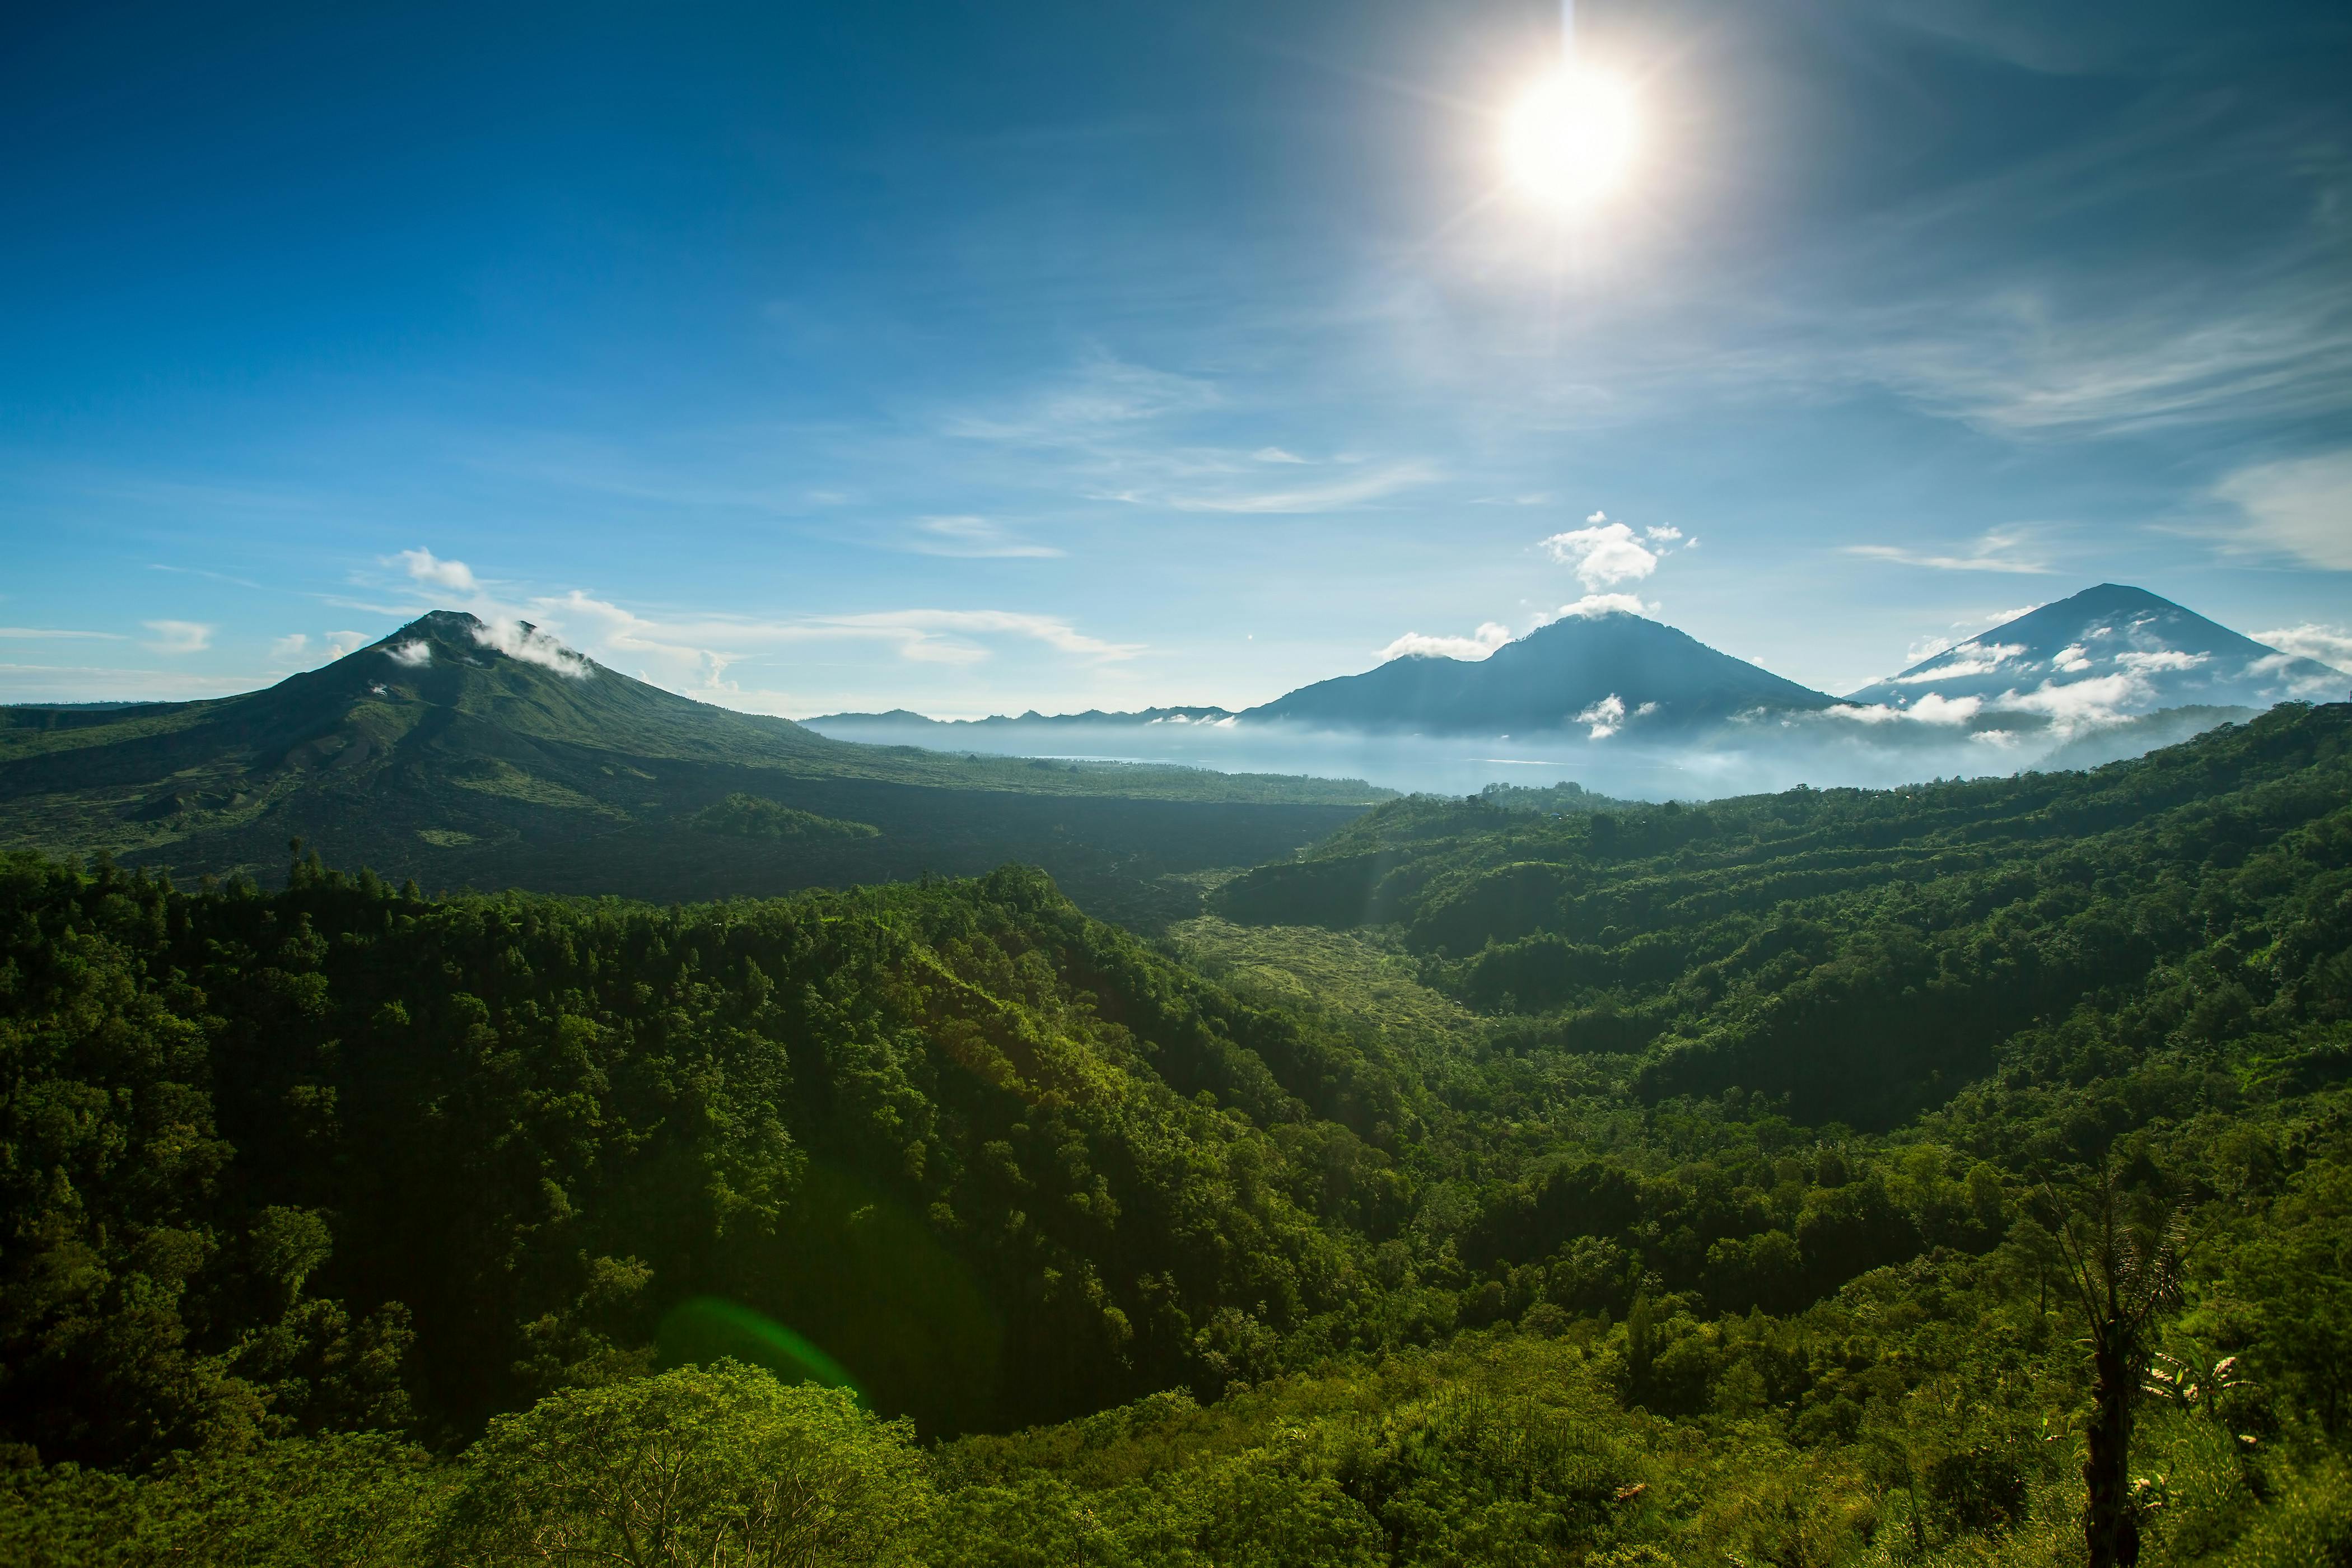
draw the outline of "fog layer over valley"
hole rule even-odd
[[[1595,793],[1634,799],[1714,798],[1796,786],[1888,786],[1924,778],[1992,776],[2034,768],[2082,768],[2138,755],[2285,701],[2337,693],[2348,678],[2327,666],[2269,647],[2143,590],[2107,584],[2039,608],[1841,700],[1803,688],[1649,619],[1620,611],[1562,618],[1475,660],[1408,653],[1363,674],[1319,681],[1253,710],[1193,707],[941,722],[908,711],[819,716],[805,725],[837,739],[965,752],[1194,765],[1234,772],[1357,777],[1397,791],[1467,794],[1491,784],[1574,782]]]

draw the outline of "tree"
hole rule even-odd
[[[558,1394],[522,1415],[498,1419],[467,1456],[468,1479],[447,1525],[446,1546],[457,1560],[479,1563],[618,1563],[635,1568],[800,1568],[906,1562],[912,1531],[933,1502],[907,1422],[884,1422],[860,1407],[848,1391],[782,1384],[762,1370],[723,1360],[710,1366]]]
[[[2126,1214],[2127,1200],[2111,1160],[2104,1163],[2075,1205],[2058,1205],[2057,1239],[2072,1298],[2084,1322],[2093,1371],[2093,1410],[2085,1430],[2085,1535],[2090,1568],[2135,1568],[2140,1547],[2137,1509],[2131,1494],[2130,1447],[2137,1402],[2146,1388],[2155,1351],[2156,1325],[2180,1300],[2183,1271],[2183,1224],[2177,1213],[2159,1226]]]

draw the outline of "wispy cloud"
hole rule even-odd
[[[212,676],[175,670],[148,670],[110,668],[0,664],[0,693],[19,701],[173,700],[224,695],[249,689],[254,683],[248,675]]]
[[[142,623],[154,637],[144,645],[156,652],[175,656],[192,654],[208,649],[215,627],[208,624],[170,619],[159,619]]]
[[[1371,503],[1437,478],[1435,470],[1422,463],[1402,463],[1324,484],[1269,491],[1255,490],[1222,494],[1179,494],[1167,497],[1165,504],[1180,511],[1256,514],[1308,514],[1339,511]]]
[[[270,646],[269,656],[273,661],[282,664],[291,663],[300,658],[308,646],[310,640],[307,635],[298,632],[273,639]]]
[[[120,634],[68,629],[14,626],[0,626],[0,639],[45,640],[125,640]]]
[[[1645,615],[1657,606],[1646,605],[1637,595],[1619,593],[1597,593],[1587,595],[1559,607],[1551,619],[1595,617],[1612,614]]]
[[[1497,622],[1484,623],[1468,637],[1409,632],[1395,638],[1377,656],[1383,661],[1407,656],[1436,657],[1469,661],[1482,660],[1513,639],[1508,627]]]
[[[2215,496],[2239,510],[2245,525],[2236,542],[2289,556],[2323,570],[2352,571],[2352,449],[2314,457],[2266,463],[2240,469],[2215,486]]]
[[[1052,558],[1066,555],[1064,550],[1019,538],[988,518],[972,515],[931,516],[918,520],[916,527],[920,536],[906,546],[914,552],[961,558]]]
[[[1254,459],[1262,463],[1286,464],[1306,464],[1308,460],[1278,447],[1269,446],[1260,448],[1252,454]]]
[[[2254,639],[2294,657],[2312,659],[2340,671],[2352,672],[2352,629],[2307,622],[2298,626],[2276,628],[2252,634]]]
[[[262,585],[248,579],[206,569],[151,563],[146,569],[174,574],[197,576],[258,591]]]
[[[1087,440],[1110,428],[1210,409],[1223,400],[1214,383],[1123,361],[1105,353],[1089,357],[1067,374],[1010,406],[986,410],[962,410],[948,416],[944,427],[949,435],[973,439],[1058,445]]]
[[[1006,638],[1034,643],[1085,663],[1097,665],[1129,660],[1146,650],[1141,644],[1116,643],[1088,635],[1063,617],[1026,612],[919,608],[779,620],[719,616],[658,619],[575,590],[563,595],[535,600],[536,611],[553,622],[583,629],[583,641],[617,665],[648,667],[648,672],[681,689],[721,700],[748,694],[728,677],[730,668],[761,652],[790,647],[832,643],[878,643],[910,663],[958,667],[982,664],[992,657],[988,639]]]
[[[2033,552],[2032,542],[2021,531],[2000,530],[1988,532],[1978,541],[1969,554],[1943,553],[1884,544],[1856,544],[1843,547],[1843,552],[1860,557],[1944,571],[1966,571],[2021,574],[2047,574],[2054,569]]]

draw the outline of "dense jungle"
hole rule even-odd
[[[296,846],[281,886],[16,850],[0,864],[0,1554],[25,1563],[1922,1564],[2352,1563],[2352,705],[2287,706],[2138,760],[2076,773],[1647,805],[1552,788],[1382,801],[1301,851],[1253,868],[1171,870],[1137,930],[1091,918],[1035,868],[667,906],[550,893],[431,895]],[[706,810],[709,831],[856,845],[874,829],[735,792]]]

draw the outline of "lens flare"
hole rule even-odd
[[[1564,210],[1603,197],[1622,186],[1631,168],[1639,140],[1638,116],[1632,89],[1619,78],[1588,67],[1570,65],[1539,80],[1511,110],[1505,123],[1504,160],[1512,184],[1532,198]]]

